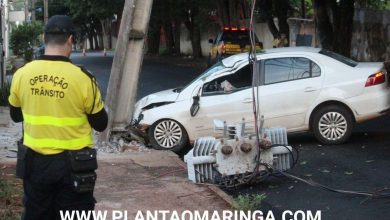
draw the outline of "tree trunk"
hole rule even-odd
[[[202,57],[201,42],[201,34],[199,26],[196,23],[193,27],[193,36],[192,45],[194,58],[200,58]]]
[[[148,53],[157,55],[158,53],[159,55],[160,39],[161,25],[157,18],[152,14],[151,18],[150,19],[148,33],[148,37],[147,41],[148,47]]]
[[[306,18],[306,7],[305,0],[301,0],[301,16],[302,18]]]
[[[148,35],[148,53],[157,55],[158,53],[159,55],[160,39],[160,31],[158,30],[151,30],[151,27],[148,32],[149,32]]]
[[[169,55],[172,55],[173,51],[174,45],[173,33],[172,24],[170,20],[165,20],[163,24],[164,31],[166,40],[166,44],[167,52]]]
[[[103,44],[100,45],[107,49],[111,49],[112,47],[111,30],[111,19],[107,18],[106,19],[102,19],[100,20],[101,28],[103,35]]]
[[[319,35],[320,42],[323,48],[334,51],[350,58],[351,43],[354,11],[354,6],[355,0],[342,0],[338,3],[334,0],[328,1],[314,0],[313,4],[315,15],[315,19]]]
[[[315,22],[318,30],[319,40],[321,44],[322,48],[328,49],[329,50],[333,50],[333,29],[332,25],[330,21],[330,17],[328,13],[328,5],[326,1],[320,0],[314,0],[313,3]]]
[[[180,55],[181,51],[180,45],[181,31],[181,21],[177,19],[176,19],[175,23],[174,32],[174,52],[176,55]]]
[[[288,0],[278,0],[280,1],[275,1],[275,7],[279,9],[277,10],[276,11],[276,15],[278,19],[279,33],[280,34],[285,34],[288,40],[289,38],[289,26],[287,22],[287,16],[290,5]]]
[[[340,2],[339,11],[339,15],[343,15],[339,17],[339,21],[338,26],[335,32],[338,36],[334,38],[334,43],[333,45],[337,52],[345,56],[350,57],[351,46],[352,32],[353,21],[354,13],[354,0],[344,0]]]
[[[88,49],[92,49],[93,51],[94,47],[93,35],[91,34],[92,35],[88,35],[89,44],[90,48]]]
[[[228,12],[229,7],[228,6],[228,2],[225,0],[218,0],[217,4],[218,14],[220,18],[220,23],[221,27],[230,26],[229,15],[229,10]]]
[[[100,46],[99,45],[98,36],[96,35],[99,35],[95,33],[93,36],[93,37],[95,44],[94,50],[98,50]]]
[[[107,47],[104,45],[106,45],[104,41],[104,36],[101,32],[99,35],[98,33],[98,37],[99,45],[100,45],[99,49],[103,49]]]
[[[186,27],[189,31],[191,42],[193,54],[194,59],[202,57],[201,45],[200,44],[201,37],[200,32],[200,28],[196,24],[194,21],[194,16],[190,16],[192,17],[188,17],[185,23]]]
[[[264,16],[265,18],[269,29],[274,38],[278,38],[280,36],[279,31],[276,26],[274,22],[274,17],[273,19],[272,11],[273,7],[272,0],[263,0],[259,1],[258,7],[260,11]]]
[[[239,11],[238,13],[239,7],[239,0],[228,0],[229,3],[228,7],[229,15],[230,27],[238,27],[239,25]]]

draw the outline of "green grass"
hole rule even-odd
[[[21,181],[17,179],[13,176],[5,173],[1,173],[0,176],[0,219],[5,220],[15,220],[19,219],[22,211],[22,190]]]

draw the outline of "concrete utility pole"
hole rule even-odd
[[[0,11],[0,69],[0,74],[1,82],[0,87],[4,86],[6,75],[5,77],[4,59],[5,61],[3,54],[4,48],[3,31],[4,27],[3,26],[4,20],[3,16],[5,12],[3,12],[3,3],[1,0]]]
[[[48,20],[48,0],[44,0],[44,24],[46,24]]]
[[[109,117],[108,128],[99,136],[99,142],[108,141],[112,130],[121,131],[129,124],[134,108],[134,103],[136,95],[139,74],[143,58],[145,40],[147,33],[150,16],[153,0],[125,0],[125,3],[115,53],[105,102]]]

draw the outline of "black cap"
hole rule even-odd
[[[45,26],[45,34],[64,34],[68,33],[71,34],[75,34],[75,28],[73,23],[70,17],[65,15],[55,15],[50,18]]]

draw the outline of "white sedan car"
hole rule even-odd
[[[387,113],[390,109],[390,88],[386,70],[383,63],[356,62],[333,52],[317,48],[298,47],[270,49],[257,54],[258,69],[252,71],[253,67],[248,58],[248,54],[240,54],[229,57],[216,64],[207,70],[183,89],[171,89],[146,96],[136,103],[133,120],[136,127],[143,132],[152,146],[158,149],[165,149],[177,152],[199,137],[213,135],[214,131],[213,123],[214,119],[226,121],[230,123],[239,122],[244,118],[248,121],[254,121],[252,86],[253,72],[259,77],[258,87],[260,114],[264,116],[264,122],[263,127],[286,127],[289,132],[312,131],[320,143],[327,144],[339,144],[347,141],[350,136],[355,123],[375,118]]]

